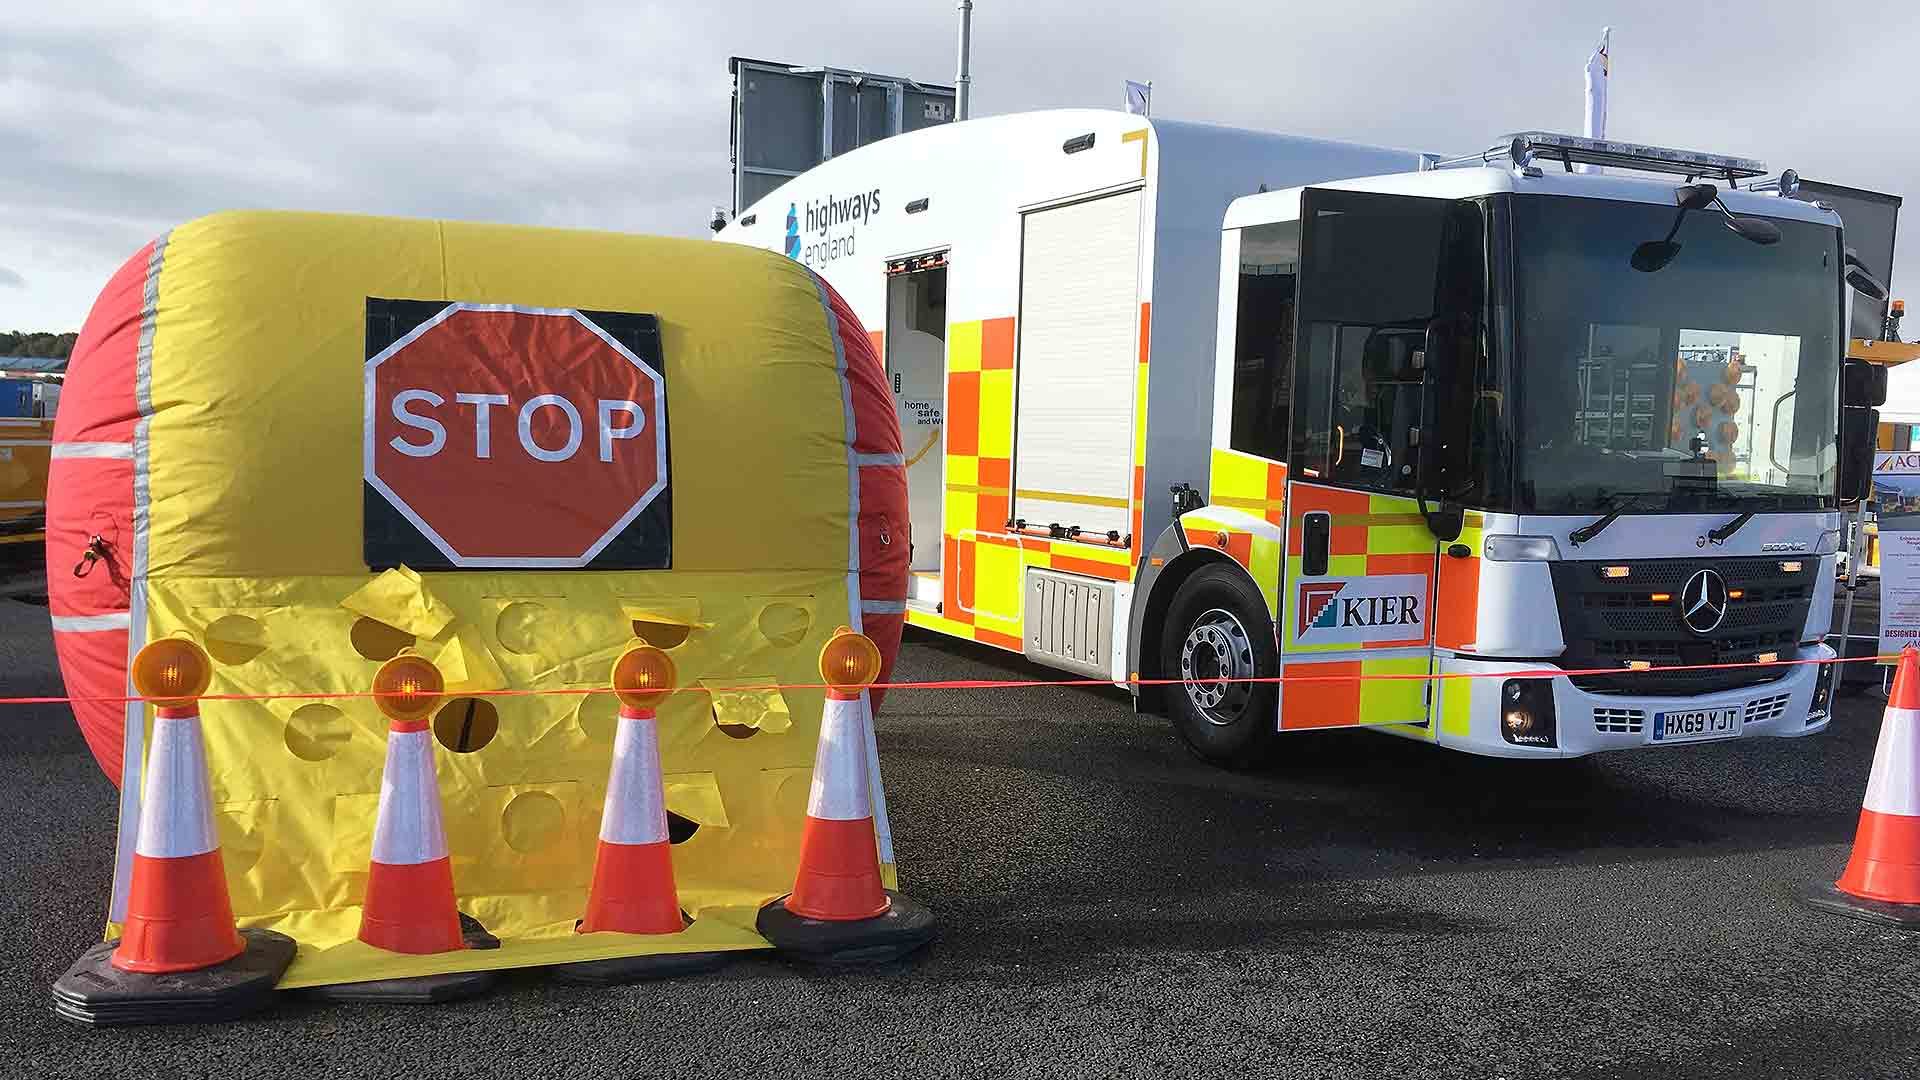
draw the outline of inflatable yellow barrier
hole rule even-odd
[[[72,695],[123,696],[128,656],[146,642],[182,632],[204,644],[215,668],[202,715],[215,811],[236,918],[300,942],[284,987],[637,955],[763,947],[755,913],[792,887],[824,697],[817,686],[819,650],[840,625],[865,630],[891,659],[898,642],[908,554],[899,436],[878,359],[850,311],[807,269],[772,253],[696,241],[430,221],[243,212],[186,223],[141,252],[109,283],[76,346],[55,434],[48,545],[55,638]],[[411,957],[356,941],[388,726],[365,694],[380,663],[408,647],[434,661],[449,692],[431,723],[459,908],[503,941],[499,949]],[[658,709],[662,765],[681,903],[696,920],[682,935],[576,934],[590,878],[616,720],[609,665],[637,637],[670,651],[683,687]],[[75,714],[106,771],[122,783],[121,847],[111,920],[123,912],[150,707],[78,701]],[[876,775],[873,806],[885,877],[895,878],[885,807]],[[98,565],[81,577],[71,571],[89,549]]]

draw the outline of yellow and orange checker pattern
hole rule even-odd
[[[1331,517],[1329,577],[1356,577],[1375,574],[1421,574],[1429,580],[1426,611],[1433,612],[1434,538],[1412,499],[1297,483],[1289,490],[1287,583],[1301,578],[1302,525],[1305,515],[1319,510]],[[1398,726],[1423,738],[1433,738],[1432,725],[1420,726],[1427,718],[1426,684],[1418,679],[1365,680],[1344,678],[1321,682],[1288,682],[1282,687],[1281,728],[1286,729],[1368,725]],[[1285,676],[1415,675],[1428,673],[1432,660],[1426,637],[1400,642],[1366,642],[1361,650],[1421,649],[1420,654],[1361,659],[1287,661]],[[1288,641],[1296,616],[1298,598],[1290,588],[1282,597],[1281,640]],[[1286,645],[1287,656],[1310,656],[1315,652],[1353,650],[1354,646]]]
[[[1027,567],[1046,568],[1127,582],[1148,539],[1141,536],[1144,490],[1148,336],[1150,329],[1150,305],[1141,305],[1136,375],[1131,543],[1124,546],[1048,539],[1042,530],[1019,535],[1008,528],[1014,494],[1011,457],[1013,444],[1015,319],[1001,318],[954,323],[949,327],[941,613],[909,609],[908,623],[1014,651],[1022,651],[1023,584]]]
[[[824,692],[747,688],[755,684],[818,684],[817,655],[837,626],[860,619],[849,551],[867,548],[850,515],[853,413],[821,287],[798,263],[745,247],[637,236],[326,215],[227,214],[188,223],[151,249],[137,362],[145,374],[135,458],[151,520],[132,607],[137,639],[185,632],[204,642],[214,661],[213,696],[366,692],[381,661],[409,646],[440,666],[450,698],[433,716],[439,782],[459,904],[504,941],[498,951],[402,957],[356,941],[388,727],[371,699],[205,701],[203,712],[211,782],[235,911],[243,924],[285,931],[301,946],[283,987],[661,952],[763,947],[753,927],[759,906],[792,888]],[[657,313],[670,388],[674,569],[662,572],[369,571],[361,560],[364,313],[368,296]],[[637,635],[668,649],[689,692],[672,695],[658,709],[667,808],[681,820],[673,856],[682,905],[698,920],[686,933],[661,937],[574,933],[590,880],[618,710],[612,693],[474,698],[482,690],[574,691],[607,686],[612,663]],[[75,439],[124,437],[131,424],[105,418]],[[117,532],[116,559],[135,544]],[[875,362],[872,394],[885,403]]]

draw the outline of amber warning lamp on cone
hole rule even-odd
[[[438,705],[445,688],[443,676],[432,662],[416,654],[403,652],[384,663],[375,674],[373,684],[374,703],[386,717],[397,723],[416,723],[424,721]]]
[[[870,686],[879,674],[882,662],[878,647],[869,637],[842,626],[821,650],[820,665],[822,678],[836,693],[855,695]]]
[[[613,668],[612,685],[621,705],[629,709],[652,710],[677,686],[677,672],[674,662],[667,653],[653,645],[642,644],[630,648],[619,657]]]
[[[167,637],[152,642],[140,649],[133,662],[131,676],[137,694],[163,708],[187,707],[208,690],[211,674],[211,662],[206,652],[195,642],[185,637]]]

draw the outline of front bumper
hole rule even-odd
[[[1563,758],[1645,746],[1676,747],[1729,738],[1798,737],[1823,731],[1831,716],[1831,694],[1825,715],[1808,716],[1824,664],[1790,665],[1782,679],[1732,690],[1687,696],[1639,696],[1627,694],[1595,694],[1580,690],[1564,675],[1551,677],[1556,724],[1556,745],[1549,747],[1515,745],[1501,736],[1501,674],[1537,676],[1549,667],[1541,663],[1441,657],[1439,672],[1476,677],[1440,679],[1435,719],[1439,744],[1478,754],[1514,758]],[[1742,710],[1740,734],[1716,740],[1654,741],[1655,713],[1731,707]],[[1801,660],[1831,659],[1837,654],[1825,645],[1803,646],[1789,658]]]

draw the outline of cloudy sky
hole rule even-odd
[[[946,83],[955,71],[952,0],[841,0],[818,6],[761,1],[504,4],[329,0],[235,15],[234,4],[80,2],[12,4],[0,33],[0,329],[76,329],[99,287],[124,257],[165,227],[220,208],[278,207],[422,215],[697,235],[729,190],[727,57],[734,55],[885,71]],[[1910,3],[1733,3],[1379,0],[1319,2],[976,0],[975,114],[1053,106],[1117,104],[1125,77],[1155,82],[1155,114],[1434,150],[1473,150],[1499,132],[1531,127],[1579,131],[1582,66],[1602,24],[1614,26],[1611,135],[1737,153],[1833,182],[1920,197],[1920,20]],[[1920,202],[1908,210],[1894,284],[1920,296]]]

